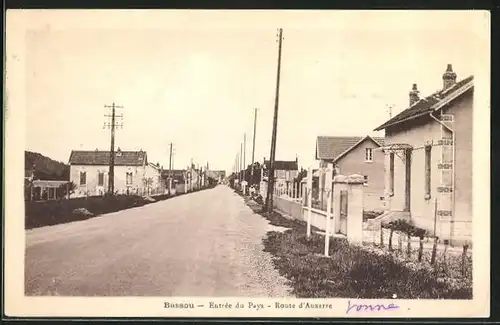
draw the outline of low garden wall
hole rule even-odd
[[[285,198],[281,197],[275,197],[273,201],[274,209],[278,210],[277,211],[285,214],[299,220],[303,220],[302,213],[302,206],[301,204],[290,199]]]
[[[322,230],[326,230],[326,211],[324,211],[312,208],[311,211],[311,225],[317,228]],[[302,207],[303,211],[303,220],[307,221],[308,215],[308,208],[306,207]],[[332,230],[333,229],[334,221],[333,215],[331,215],[331,221],[330,225]],[[331,229],[330,231],[331,234]]]

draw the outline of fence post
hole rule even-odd
[[[468,246],[466,243],[463,247],[462,258],[462,277],[466,277],[466,256],[467,254]]]
[[[420,236],[419,239],[419,246],[418,261],[420,262],[422,260],[423,250],[423,236]]]
[[[408,234],[407,239],[408,240],[407,247],[407,256],[410,257],[411,257],[411,236],[412,235]]]
[[[333,171],[332,164],[328,164],[328,166],[326,170],[325,181],[325,189],[327,192],[327,207],[326,216],[325,239],[325,256],[329,257],[330,239],[330,227],[331,219],[332,187],[332,173]]]
[[[390,229],[389,241],[388,243],[389,247],[389,251],[392,251],[392,242],[393,234],[393,230],[392,225]]]
[[[402,239],[401,232],[397,232],[398,238],[398,250],[401,255],[403,252],[402,243]]]
[[[436,256],[437,245],[438,237],[436,236],[435,235],[434,240],[432,252],[431,259],[431,264],[433,265],[435,264]]]
[[[312,181],[313,177],[312,172],[312,168],[310,167],[308,168],[307,179],[307,184],[306,188],[307,202],[308,207],[307,212],[308,213],[307,218],[307,238],[309,238],[311,234],[311,229],[312,209]]]
[[[383,247],[384,247],[384,238],[383,229],[384,229],[381,221],[380,226],[380,246]]]

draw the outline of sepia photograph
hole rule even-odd
[[[15,314],[37,316],[190,316],[427,317],[487,316],[489,308],[489,101],[489,12],[475,11],[231,11],[10,10],[7,14],[7,53],[5,122],[7,183],[13,186],[6,196],[5,222],[7,305]],[[24,185],[19,181],[24,169]]]

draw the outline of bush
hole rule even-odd
[[[383,214],[383,212],[375,211],[363,211],[363,221],[366,221],[370,219],[373,219]]]
[[[423,238],[423,237],[428,235],[427,231],[424,229],[415,226],[411,223],[404,219],[399,219],[392,221],[383,227],[391,229],[394,231],[398,231],[414,237],[418,237]]]
[[[107,195],[105,196],[97,196],[69,199],[53,200],[37,202],[25,202],[25,228],[29,229],[88,219],[91,217],[135,207],[139,207],[151,203],[145,198],[134,195]],[[157,201],[164,200],[171,196],[167,195],[160,195],[153,198]],[[80,209],[84,209],[90,212],[92,215],[80,213]]]

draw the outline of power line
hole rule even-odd
[[[106,119],[107,118],[112,120],[109,122],[104,122],[103,129],[108,128],[111,130],[110,158],[109,165],[109,174],[108,191],[112,196],[114,193],[114,174],[115,156],[114,152],[115,140],[115,129],[119,128],[123,129],[123,114],[116,115],[116,109],[118,108],[122,109],[124,106],[118,106],[113,102],[111,106],[107,105],[104,105],[105,108],[112,108],[112,115],[105,115]],[[116,117],[121,118],[121,124],[116,122]]]

